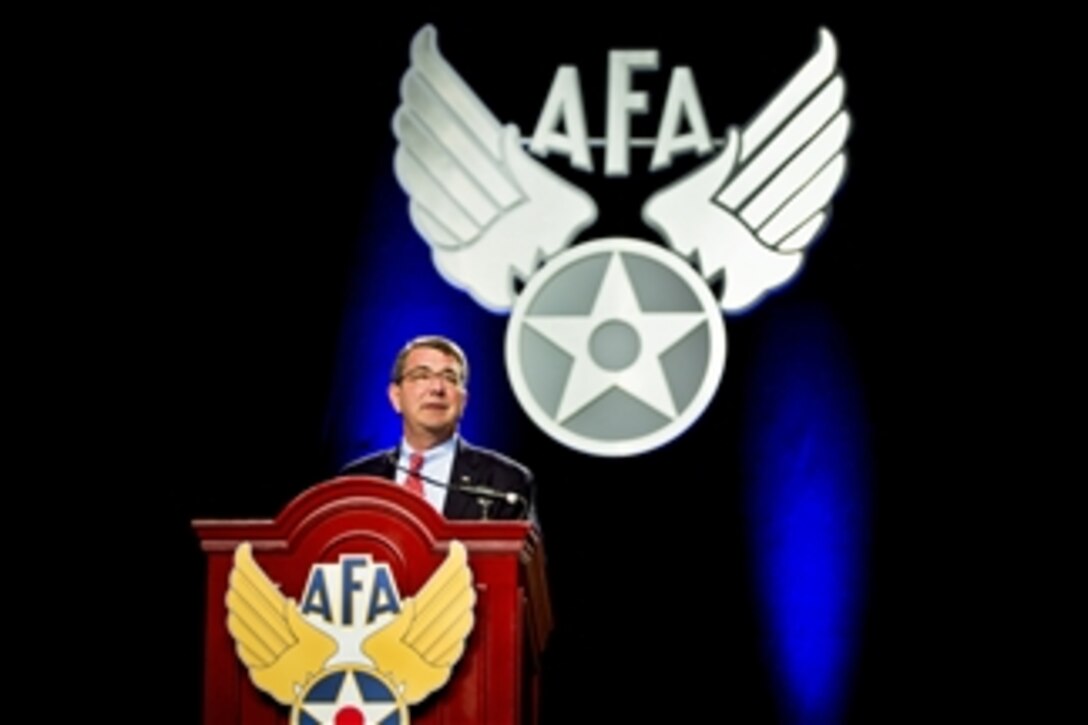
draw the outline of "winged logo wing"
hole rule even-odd
[[[474,625],[473,607],[476,599],[464,544],[452,540],[446,559],[414,597],[403,600],[401,612],[386,626],[362,642],[361,649],[377,666],[403,688],[403,698],[410,704],[415,704],[446,683],[453,667],[463,653],[466,639]]]
[[[537,161],[521,147],[518,126],[501,124],[439,52],[435,27],[427,24],[417,32],[411,44],[411,64],[401,80],[401,104],[393,116],[393,131],[399,143],[393,160],[397,180],[410,198],[409,215],[418,233],[431,245],[434,265],[449,283],[465,290],[482,306],[494,312],[508,311],[516,298],[514,279],[526,280],[544,260],[566,247],[578,233],[596,219],[596,205],[590,196]]]
[[[253,683],[282,704],[290,705],[296,697],[296,688],[301,688],[320,671],[338,648],[335,640],[304,619],[293,600],[282,595],[253,558],[250,543],[244,542],[236,548],[226,601],[228,612],[227,627],[235,641],[237,654],[248,669]]]
[[[701,167],[651,196],[642,208],[643,221],[660,232],[678,253],[698,261],[708,283],[724,275],[721,309],[736,313],[756,303],[764,294],[788,281],[802,267],[804,252],[827,223],[830,199],[839,187],[845,172],[844,146],[851,120],[844,107],[845,84],[837,67],[837,49],[832,33],[821,27],[817,51],[742,131],[730,127],[723,150]]]

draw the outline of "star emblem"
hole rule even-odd
[[[384,683],[369,673],[352,669],[330,673],[314,684],[300,703],[299,725],[390,725],[401,721],[399,704],[395,696]]]
[[[574,359],[555,418],[561,423],[614,386],[623,390],[670,419],[676,418],[677,412],[659,356],[706,320],[701,312],[645,312],[640,305],[628,272],[621,259],[619,251],[612,251],[593,307],[587,316],[554,315],[526,317],[525,324],[567,352]]]
[[[543,431],[573,448],[595,455],[632,456],[669,442],[693,423],[712,398],[724,368],[726,353],[725,331],[717,301],[688,262],[659,246],[636,239],[614,237],[576,246],[551,260],[531,278],[516,302],[507,331],[505,353],[511,385],[524,410]]]

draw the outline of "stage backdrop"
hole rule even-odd
[[[397,423],[384,393],[396,348],[417,333],[446,333],[464,344],[472,367],[464,436],[524,461],[536,474],[557,626],[545,659],[544,720],[641,717],[654,710],[679,720],[707,713],[736,722],[874,722],[923,704],[938,687],[919,697],[910,673],[926,645],[917,574],[903,562],[927,553],[924,539],[909,556],[901,546],[921,499],[933,491],[928,465],[944,453],[958,414],[933,422],[923,443],[912,413],[926,408],[939,363],[919,342],[950,309],[939,293],[956,274],[934,256],[956,234],[924,222],[917,210],[955,182],[934,172],[936,135],[925,115],[963,101],[935,78],[954,34],[828,9],[752,14],[667,3],[638,13],[614,10],[592,20],[575,8],[522,9],[495,14],[391,8],[369,20],[236,16],[187,24],[192,37],[161,72],[171,132],[164,164],[178,170],[159,229],[171,251],[155,352],[175,374],[152,390],[168,412],[151,447],[158,485],[171,497],[158,534],[167,534],[173,649],[184,673],[173,691],[195,721],[199,706],[202,561],[189,519],[271,517],[302,489],[331,477],[350,457],[397,442]],[[459,158],[460,174],[428,179],[427,159]]]

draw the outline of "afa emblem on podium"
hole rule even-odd
[[[414,596],[402,600],[389,567],[365,554],[343,554],[337,563],[313,564],[300,602],[284,596],[255,561],[249,543],[240,543],[235,552],[227,596],[227,625],[253,684],[281,704],[291,707],[291,725],[406,725],[409,721],[409,706],[420,702],[447,683],[453,668],[464,652],[465,642],[474,625],[475,592],[464,545],[453,540],[446,558]]]

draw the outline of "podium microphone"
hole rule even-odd
[[[452,491],[457,491],[477,497],[486,518],[488,508],[495,501],[503,501],[511,505],[520,506],[523,512],[527,510],[527,506],[524,496],[514,492],[504,492],[488,487],[467,483],[468,477],[464,477],[465,483],[447,483],[427,476],[420,472],[415,473],[422,480],[430,484]],[[385,456],[395,470],[402,471],[408,474],[412,473],[408,468],[400,464],[397,454],[389,451]]]

